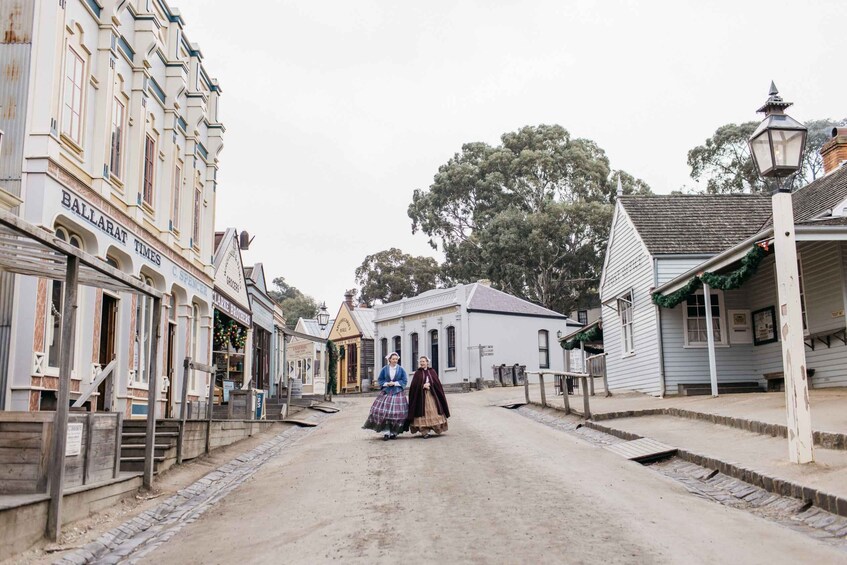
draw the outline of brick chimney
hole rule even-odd
[[[344,295],[345,302],[350,309],[354,308],[353,298],[355,294],[353,290],[347,290]]]
[[[847,128],[833,128],[831,133],[832,138],[823,145],[820,151],[823,160],[824,174],[828,174],[841,166],[843,162],[847,161]]]

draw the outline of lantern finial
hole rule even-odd
[[[785,109],[791,106],[793,103],[784,101],[781,96],[779,96],[778,90],[773,81],[771,81],[768,98],[763,106],[756,111],[759,113],[764,113],[768,116],[774,114],[783,114]]]

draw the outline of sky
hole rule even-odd
[[[422,233],[412,234],[407,211],[414,189],[427,189],[436,171],[468,142],[482,141],[496,146],[501,135],[527,125],[560,124],[574,136],[592,139],[606,151],[612,165],[646,181],[657,194],[695,185],[685,162],[688,150],[703,143],[721,124],[762,119],[754,112],[764,102],[772,79],[785,99],[796,103],[788,112],[799,120],[847,117],[847,75],[844,71],[843,0],[581,1],[561,0],[413,1],[318,0],[170,0],[183,14],[187,39],[201,47],[207,72],[222,85],[220,118],[226,127],[218,177],[216,227],[246,230],[255,237],[244,264],[264,263],[268,285],[277,276],[333,309],[342,302],[345,289],[356,287],[354,272],[366,256],[395,246],[406,253],[439,257]]]

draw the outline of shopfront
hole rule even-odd
[[[251,386],[256,389],[271,392],[272,376],[271,372],[273,351],[272,337],[274,333],[274,303],[267,293],[267,288],[262,264],[258,263],[251,268],[245,269],[248,290],[253,318],[253,340],[251,372]]]
[[[217,249],[215,255],[215,287],[212,300],[214,307],[213,362],[217,367],[215,386],[215,403],[228,402],[230,391],[249,387],[251,372],[253,341],[253,320],[236,229],[229,228],[226,232],[216,234]]]

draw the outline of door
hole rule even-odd
[[[358,364],[358,349],[356,343],[352,343],[347,346],[347,384],[348,388],[352,388],[358,386],[358,376],[357,372]]]
[[[438,334],[438,330],[431,330],[430,333],[431,353],[430,365],[438,374],[439,370],[439,351]]]
[[[104,293],[102,300],[100,342],[98,362],[103,369],[115,358],[115,348],[118,299],[110,295]],[[115,377],[115,370],[99,385],[96,406],[96,411],[109,411],[112,407],[113,384]]]
[[[174,408],[176,385],[175,377],[176,373],[175,362],[176,326],[174,323],[169,323],[166,344],[166,373],[169,385],[166,394],[165,418],[174,418]]]

